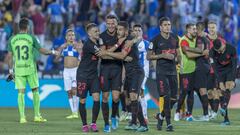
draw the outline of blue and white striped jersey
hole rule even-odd
[[[143,40],[138,43],[139,59],[141,67],[144,69],[145,75],[146,76],[148,77],[149,75],[149,61],[147,59],[147,51],[149,47],[150,42],[146,40]]]
[[[68,45],[64,50],[63,48],[62,55],[64,57],[68,57],[66,56],[75,57],[79,59],[80,59],[80,57],[79,53],[72,45]]]

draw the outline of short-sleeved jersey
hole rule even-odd
[[[14,60],[14,65],[15,75],[20,76],[24,76],[32,74],[37,71],[36,67],[36,64],[34,54],[35,51],[33,50],[38,50],[41,48],[39,43],[35,37],[29,34],[25,33],[20,33],[10,38],[9,42],[8,43],[8,51],[12,52]]]
[[[82,51],[80,64],[79,64],[77,72],[77,77],[82,77],[88,79],[92,79],[96,78],[98,74],[97,69],[98,63],[98,59],[99,59],[95,54],[99,49],[99,45],[94,43],[94,42],[89,39],[84,43]]]
[[[143,68],[140,64],[139,56],[139,52],[137,44],[133,44],[135,45],[132,45],[131,49],[122,48],[125,50],[123,51],[129,52],[127,56],[132,57],[133,60],[130,62],[125,62],[124,60],[124,64],[126,72],[126,76],[129,76],[140,72],[144,73]]]
[[[103,45],[107,46],[106,47],[106,49],[110,49],[111,48],[116,44],[117,44],[118,40],[117,37],[117,33],[114,34],[116,35],[112,35],[114,36],[108,34],[107,30],[105,31],[104,32],[100,34],[100,37],[103,41]],[[122,66],[122,62],[119,60],[114,60],[102,59],[101,64],[104,66],[120,66],[120,67]],[[121,52],[121,47],[120,47],[113,52]]]
[[[209,57],[205,56],[200,56],[202,57],[198,57],[196,60],[196,69],[205,69],[209,70],[210,68]],[[201,48],[204,50],[208,49],[209,51],[210,49],[210,42],[207,37],[203,36],[197,36],[196,41],[196,47]]]
[[[138,45],[139,54],[140,64],[143,68],[149,68],[149,60],[147,60],[147,51],[149,47],[149,43],[150,45],[149,41],[145,40],[143,40],[139,42]]]
[[[80,59],[80,57],[79,52],[72,46],[74,45],[68,45],[67,47],[62,50],[62,53],[63,57],[68,57],[66,56],[73,57],[77,57],[75,58]]]
[[[226,40],[220,35],[217,35],[217,39],[222,40],[220,41],[224,44],[226,44]],[[209,38],[210,44],[210,49],[212,49],[213,45],[213,43],[214,39],[212,39],[207,35],[208,40]]]
[[[210,56],[213,60],[214,64],[216,68],[216,74],[220,74],[220,75],[228,73],[228,74],[230,73],[234,75],[232,76],[236,76],[237,60],[237,56],[236,49],[232,46],[228,44],[226,44],[226,49],[223,54],[219,53],[212,48],[210,51]]]
[[[221,40],[222,44],[226,44],[225,38],[224,40],[223,38],[220,34],[219,36],[218,34],[217,39]],[[212,49],[213,45],[213,43],[214,39],[212,39],[207,35],[208,40],[209,38],[210,44],[210,49]],[[213,74],[214,74],[214,71],[212,66],[210,66],[210,73]]]
[[[160,34],[153,38],[151,42],[153,43],[149,45],[149,49],[153,51],[156,55],[167,53],[170,53],[176,56],[177,54],[177,49],[179,48],[178,41],[179,43],[178,37],[174,35],[171,33],[168,39],[166,39]],[[176,69],[176,64],[175,59],[173,60],[162,59],[164,58],[157,60],[156,72],[159,74],[171,75],[175,75],[177,74]]]

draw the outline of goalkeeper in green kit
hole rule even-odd
[[[8,42],[8,54],[9,62],[8,60],[9,70],[9,74],[15,77],[15,88],[18,89],[18,107],[20,115],[20,123],[25,123],[27,122],[24,111],[25,107],[24,95],[25,95],[26,84],[28,83],[30,87],[32,90],[33,95],[34,115],[34,122],[46,122],[47,120],[42,117],[40,113],[40,101],[38,87],[39,87],[39,83],[36,62],[34,58],[34,49],[39,51],[41,53],[47,55],[59,55],[59,52],[52,50],[47,50],[41,47],[39,43],[36,38],[32,35],[28,34],[29,24],[29,20],[26,18],[22,18],[19,23],[19,33],[11,37]]]

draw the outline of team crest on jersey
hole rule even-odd
[[[153,43],[151,41],[149,44],[149,49],[153,49]]]

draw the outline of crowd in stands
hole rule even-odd
[[[132,26],[135,22],[143,24],[144,38],[150,40],[159,33],[158,19],[163,16],[171,17],[173,32],[181,36],[184,34],[184,30],[186,22],[192,22],[203,21],[207,23],[209,19],[216,21],[219,32],[229,43],[236,47],[240,46],[240,0],[0,0],[0,72],[2,73],[8,69],[5,56],[7,52],[7,41],[12,35],[17,33],[17,24],[21,17],[28,17],[31,22],[31,30],[30,32],[36,36],[44,47],[52,48],[56,48],[64,42],[64,37],[66,29],[70,27],[75,30],[78,40],[85,40],[87,36],[84,27],[88,22],[94,22],[98,24],[101,32],[102,32],[106,29],[105,22],[105,16],[108,14],[114,14],[118,16],[120,20],[127,20]],[[49,56],[47,60],[43,61],[44,65],[43,72],[52,71],[60,71],[64,68],[61,63],[54,63],[53,56]]]

